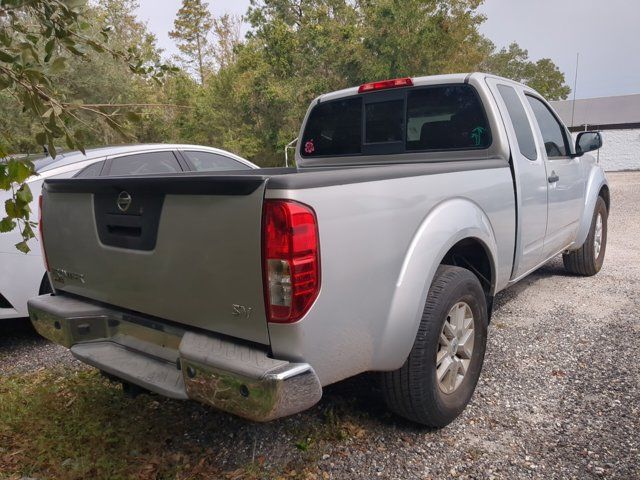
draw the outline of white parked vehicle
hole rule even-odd
[[[30,206],[32,219],[38,219],[38,198],[44,179],[79,177],[143,175],[148,174],[170,174],[185,171],[211,171],[256,169],[256,165],[227,151],[203,146],[166,144],[146,144],[108,147],[86,150],[86,155],[76,151],[60,154],[55,158],[47,157],[33,161],[37,174],[27,180],[33,194],[34,199]],[[0,320],[12,318],[28,317],[27,300],[36,295],[49,292],[50,288],[42,258],[41,249],[37,238],[29,242],[30,252],[26,255],[16,250],[15,244],[22,240],[18,231],[0,234]],[[0,202],[1,206],[10,197],[10,192],[0,191]]]

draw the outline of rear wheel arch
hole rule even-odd
[[[394,293],[385,323],[376,335],[378,339],[370,364],[372,370],[390,371],[399,368],[408,356],[417,334],[426,299],[437,270],[440,266],[453,264],[452,254],[465,253],[463,255],[478,272],[490,272],[490,281],[483,286],[487,307],[491,308],[492,298],[500,281],[497,244],[492,225],[487,215],[475,202],[462,198],[453,198],[435,206],[420,225],[408,249],[399,275],[396,280]],[[466,269],[477,275],[467,263]]]
[[[441,265],[448,265],[461,267],[470,270],[478,279],[487,295],[491,295],[495,288],[495,282],[496,270],[495,261],[489,249],[485,243],[479,239],[474,237],[468,237],[459,241],[449,249],[440,262]]]
[[[446,265],[455,266],[467,269],[477,277],[483,289],[485,296],[489,318],[491,318],[493,299],[496,286],[496,267],[495,260],[486,244],[479,239],[472,237],[468,237],[458,242],[452,247],[449,250],[441,260],[440,265]]]

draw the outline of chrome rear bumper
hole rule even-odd
[[[270,358],[266,350],[206,334],[189,331],[157,320],[135,315],[63,295],[44,295],[30,300],[28,304],[31,321],[38,332],[49,340],[69,348],[76,358],[125,381],[171,398],[196,400],[227,412],[255,421],[267,421],[296,413],[313,406],[322,397],[322,387],[312,367],[305,363],[296,363]]]

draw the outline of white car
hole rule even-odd
[[[27,180],[34,197],[31,206],[31,219],[36,220],[39,215],[38,200],[43,180],[49,178],[141,175],[162,173],[167,174],[189,171],[245,170],[259,168],[254,164],[225,150],[194,145],[157,144],[144,144],[87,149],[85,155],[80,152],[71,152],[60,154],[55,158],[47,157],[33,161],[37,174]],[[28,316],[27,301],[31,297],[48,292],[50,288],[41,253],[41,249],[38,238],[31,240],[28,245],[31,250],[27,255],[20,252],[14,247],[21,239],[19,232],[0,233],[0,320]],[[2,206],[11,193],[0,190],[0,203]]]

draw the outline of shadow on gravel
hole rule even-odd
[[[522,293],[530,288],[535,287],[539,281],[552,277],[574,277],[579,278],[579,276],[567,272],[564,268],[561,256],[558,256],[545,265],[533,272],[517,283],[499,293],[495,298],[493,309],[497,313],[500,309]]]
[[[7,343],[13,343],[17,340],[25,340],[42,339],[35,330],[28,318],[19,318],[17,319],[12,319],[0,320],[0,347]]]
[[[424,433],[438,430],[418,425],[391,412],[385,404],[379,381],[379,374],[374,372],[368,372],[339,382],[328,386],[324,387],[322,399],[317,408],[324,410],[337,408],[341,413],[368,420],[373,423],[375,427],[390,427],[405,431],[419,432]]]

